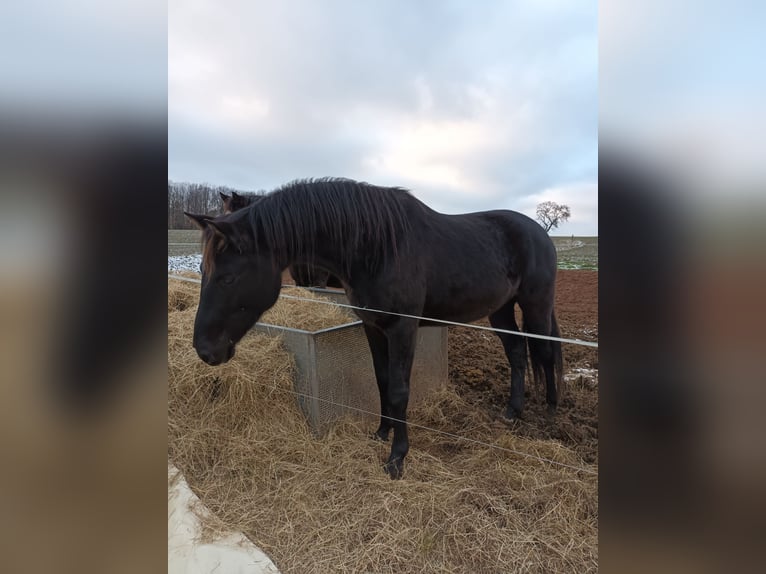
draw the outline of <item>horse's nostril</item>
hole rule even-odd
[[[197,352],[201,360],[208,364],[214,364],[214,359],[213,354],[209,352],[206,350],[198,349]]]

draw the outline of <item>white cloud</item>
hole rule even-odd
[[[535,219],[536,205],[546,201],[551,201],[569,206],[571,213],[570,219],[551,232],[554,235],[597,235],[598,225],[598,184],[587,182],[547,188],[538,193],[527,196],[522,199],[517,210]]]
[[[180,180],[201,180],[252,189],[271,188],[298,177],[336,175],[407,187],[436,210],[454,213],[499,208],[520,209],[524,198],[547,189],[596,181],[597,115],[597,15],[595,2],[528,2],[469,5],[457,2],[318,3],[305,0],[278,2],[197,0],[191,4],[172,0],[169,8],[169,178]]]
[[[404,117],[389,122],[377,128],[378,144],[373,153],[361,159],[366,173],[370,180],[388,179],[401,181],[403,185],[416,188],[420,185],[445,186],[451,191],[475,188],[482,182],[475,181],[470,172],[470,160],[483,151],[500,147],[500,138],[481,121],[461,120],[449,120],[433,121]]]

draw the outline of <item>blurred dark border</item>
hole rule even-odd
[[[28,3],[10,4],[0,10],[4,31],[0,46],[4,55],[0,88],[0,320],[0,458],[4,469],[0,476],[0,572],[164,572],[167,568],[166,267],[167,119],[167,5],[83,2],[71,5],[35,0]]]
[[[766,263],[763,248],[766,243],[766,170],[752,152],[760,147],[758,126],[766,126],[766,75],[753,56],[766,48],[766,36],[762,35],[763,7],[740,2],[699,4],[614,2],[602,4],[600,19],[599,260],[600,424],[599,569],[605,572],[678,572],[761,571],[766,555],[762,541],[766,525],[766,418],[762,413],[766,397],[764,378]]]
[[[33,272],[29,291],[48,292],[50,313],[44,319],[45,343],[28,344],[25,354],[6,358],[3,363],[38,364],[44,374],[41,380],[13,379],[3,386],[5,405],[29,424],[16,427],[7,419],[9,436],[18,437],[8,444],[3,460],[15,470],[4,478],[19,500],[26,500],[22,516],[28,519],[40,510],[45,516],[27,529],[17,528],[18,543],[5,552],[7,571],[121,571],[108,566],[108,561],[130,553],[129,563],[145,572],[166,570],[166,372],[165,357],[167,117],[138,118],[128,123],[124,118],[48,117],[41,115],[18,114],[0,119],[0,172],[7,186],[0,203],[7,210],[33,208],[62,230],[65,243],[48,246],[56,251],[56,275],[44,274],[46,285]],[[24,559],[39,537],[73,538],[63,550],[53,549],[45,567]],[[14,292],[12,283],[26,280],[22,275],[7,273],[1,295]],[[47,530],[67,517],[72,520],[64,535]],[[30,321],[22,316],[6,327],[23,333]],[[115,505],[114,516],[97,516],[104,505]],[[42,468],[48,476],[66,477],[37,484]],[[42,390],[30,404],[24,397],[30,388]],[[12,511],[4,517],[11,524],[20,520]],[[14,247],[23,257],[25,246],[21,239]],[[115,476],[115,465],[127,465]],[[99,552],[87,552],[90,545],[100,548]],[[77,500],[76,509],[65,506]]]

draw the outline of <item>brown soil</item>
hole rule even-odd
[[[598,349],[563,343],[564,373],[573,377],[564,387],[555,419],[549,422],[545,415],[544,391],[531,381],[531,372],[527,372],[526,405],[522,419],[513,425],[514,433],[536,439],[554,439],[572,448],[588,463],[596,463],[598,447]],[[494,334],[467,328],[454,327],[449,330],[449,378],[457,393],[468,402],[487,412],[496,422],[500,433],[503,424],[501,420],[510,393],[510,368],[499,339]],[[562,337],[589,340],[598,340],[598,272],[582,270],[559,270],[558,275],[556,311]],[[576,368],[595,369],[593,374],[578,375]],[[475,324],[490,325],[486,319]]]

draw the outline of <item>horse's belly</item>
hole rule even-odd
[[[427,297],[423,315],[425,317],[458,322],[471,322],[488,316],[511,300],[515,294],[515,287],[509,281],[493,289],[486,289],[462,290],[453,290],[431,295]]]

